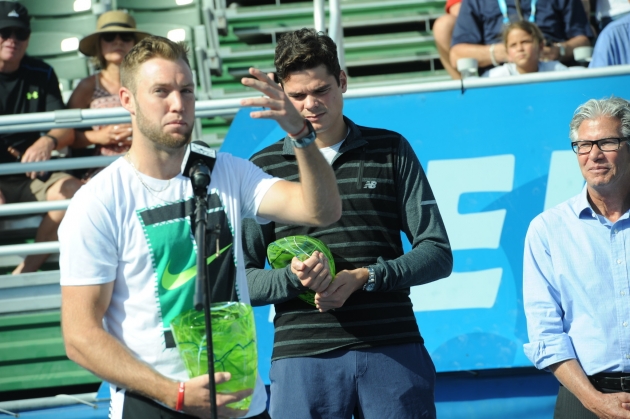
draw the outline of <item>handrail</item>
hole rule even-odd
[[[28,131],[41,131],[53,128],[82,128],[97,125],[107,125],[118,123],[130,122],[130,116],[127,110],[121,107],[105,109],[70,109],[47,112],[0,116],[0,133],[8,133]],[[219,100],[213,100],[197,101],[195,105],[195,116],[199,118],[208,117],[234,115],[241,108],[240,99],[223,99]]]
[[[26,163],[17,162],[0,164],[0,176],[7,175],[31,172],[49,172],[78,169],[100,167],[106,167],[121,156],[116,156],[100,156],[73,158],[56,159],[45,161]]]
[[[326,32],[325,15],[325,0],[314,0],[313,4],[314,6],[314,27],[317,32]]]
[[[58,240],[53,242],[43,242],[23,244],[8,245],[0,246],[0,256],[23,255],[33,255],[38,254],[59,253],[59,244]]]
[[[337,47],[337,53],[340,66],[342,70],[346,71],[345,58],[345,51],[343,37],[342,17],[340,0],[330,0],[330,14],[329,35],[335,43]]]
[[[329,10],[330,20],[328,27],[328,35],[336,45],[338,58],[341,69],[346,70],[345,61],[345,51],[343,39],[343,35],[342,18],[340,0],[330,0]],[[325,14],[325,0],[314,0],[314,27],[317,32],[322,32],[326,33]]]
[[[0,217],[16,215],[37,214],[57,210],[66,210],[71,200],[67,199],[68,200],[44,201],[40,201],[21,203],[13,203],[0,205]]]
[[[355,89],[349,88],[344,98],[356,98],[429,92],[461,89],[462,85],[467,89],[479,88],[493,86],[523,84],[556,80],[566,80],[628,74],[630,73],[630,65],[623,65],[576,71],[567,71],[536,73],[500,78],[469,78],[463,81],[453,80],[429,83],[417,83],[393,86],[368,87]],[[82,119],[73,123],[66,122],[60,123],[55,123],[54,112],[35,113],[31,114],[0,116],[0,133],[46,130],[55,127],[82,127],[115,123],[128,122],[129,118],[127,111],[122,108],[111,108],[109,109],[86,109],[80,110]],[[238,99],[228,99],[201,101],[196,101],[196,117],[205,117],[213,113],[218,114],[226,114],[235,113],[240,107],[240,98]],[[78,110],[65,110],[60,112],[74,112]],[[103,123],[104,118],[107,122]]]

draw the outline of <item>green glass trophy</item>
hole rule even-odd
[[[267,255],[270,266],[275,269],[283,268],[290,264],[293,257],[297,257],[299,260],[303,261],[307,259],[316,251],[322,252],[328,260],[331,277],[334,279],[336,273],[334,260],[330,251],[324,243],[317,239],[303,235],[297,235],[283,238],[270,243],[267,249]],[[315,306],[314,298],[315,294],[313,291],[309,290],[297,296],[302,300],[314,306]]]
[[[215,385],[217,393],[231,393],[247,389],[254,389],[257,376],[257,356],[256,335],[253,310],[250,305],[238,302],[228,302],[211,304],[212,338],[214,357],[214,366],[215,372],[231,372],[231,379],[227,382]],[[177,316],[171,323],[171,328],[180,354],[190,378],[208,373],[206,338],[204,312],[192,309]],[[251,395],[244,399],[228,405],[229,408],[244,410],[248,409],[251,402]]]

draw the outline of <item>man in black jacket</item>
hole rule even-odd
[[[263,226],[248,223],[244,224],[246,270],[252,305],[276,304],[275,333],[272,359],[270,412],[273,419],[322,417],[331,418],[435,418],[434,393],[435,369],[418,329],[409,295],[411,287],[446,277],[452,272],[452,255],[446,232],[432,191],[419,161],[406,139],[393,131],[358,126],[343,115],[343,94],[347,87],[347,75],[340,69],[335,43],[328,37],[305,28],[288,34],[280,40],[276,49],[275,66],[283,91],[315,129],[317,146],[335,170],[344,210],[339,221],[323,229],[274,223]],[[338,272],[333,281],[325,257],[318,251],[302,263],[296,257],[286,269],[264,270],[266,247],[275,240],[292,235],[307,235],[321,240],[331,251]],[[282,140],[255,154],[251,160],[269,173],[285,179],[300,178],[290,141]],[[315,307],[296,297],[308,289],[315,292]],[[400,234],[402,230],[412,243],[412,251],[404,255]]]
[[[30,33],[29,15],[27,9],[18,2],[0,1],[0,115],[14,115],[28,113],[52,111],[64,108],[58,81],[53,69],[42,61],[26,56]],[[21,202],[70,199],[81,185],[80,181],[65,173],[32,173],[4,176],[0,177],[0,204]],[[53,129],[46,133],[34,132],[25,132],[10,134],[0,134],[0,164],[19,161],[24,162],[35,162],[49,160],[53,150],[63,148],[73,142],[72,129]],[[44,217],[38,229],[35,241],[57,241],[57,229],[66,211],[50,211]],[[30,255],[14,270],[14,274],[36,271],[49,255]]]

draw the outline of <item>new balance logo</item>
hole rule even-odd
[[[20,15],[14,10],[12,11],[6,16],[11,17],[18,17],[19,19]]]
[[[377,182],[375,181],[366,181],[365,186],[364,184],[364,189],[375,189],[377,185]]]

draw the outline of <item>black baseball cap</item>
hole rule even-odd
[[[11,27],[21,28],[30,30],[30,27],[28,11],[24,6],[17,2],[9,1],[0,1],[0,29]]]

